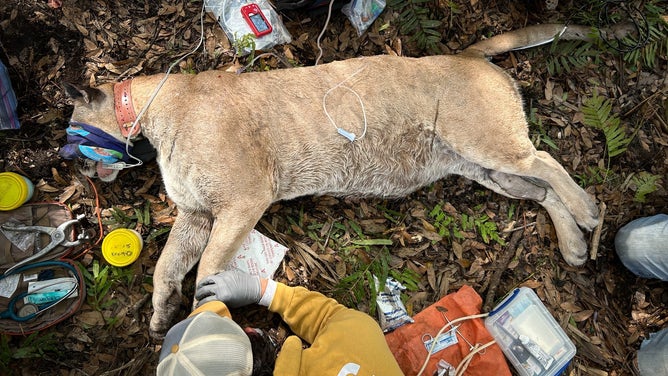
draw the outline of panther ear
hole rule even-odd
[[[102,96],[102,92],[98,89],[86,86],[82,88],[70,83],[64,82],[62,85],[67,96],[75,101],[84,103],[89,104],[97,98]]]

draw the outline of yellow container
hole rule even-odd
[[[140,234],[134,230],[125,228],[121,228],[112,231],[108,234],[105,237],[102,244],[102,255],[109,264],[119,267],[123,267],[132,263],[138,258],[143,246],[143,240]]]
[[[34,193],[34,185],[29,179],[19,174],[12,172],[0,172],[0,210],[7,211],[16,209],[30,200]]]

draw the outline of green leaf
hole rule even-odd
[[[422,20],[421,19],[420,24],[423,28],[430,29],[436,28],[442,25],[442,22],[439,20],[430,20],[426,19],[428,20]]]
[[[386,245],[392,245],[393,243],[391,239],[363,239],[361,240],[354,240],[353,239],[352,244],[362,246]]]

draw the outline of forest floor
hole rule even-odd
[[[633,64],[619,53],[603,48],[588,54],[559,44],[499,55],[492,60],[517,80],[524,94],[532,139],[539,149],[550,152],[604,209],[602,225],[591,234],[592,256],[583,267],[571,267],[562,260],[549,216],[537,203],[505,198],[459,176],[448,177],[399,200],[309,197],[274,204],[255,229],[289,248],[275,276],[277,280],[318,290],[366,313],[375,304],[368,288],[366,271],[384,267],[416,283],[405,295],[407,308],[412,315],[465,285],[475,288],[489,310],[505,294],[519,286],[532,287],[578,348],[566,375],[634,375],[633,358],[642,340],[663,327],[668,319],[666,282],[637,278],[622,266],[614,252],[614,237],[620,227],[636,218],[666,212],[668,173],[668,103],[665,48],[659,48],[654,60]],[[105,232],[117,226],[132,227],[142,234],[146,243],[139,260],[127,268],[109,268],[109,289],[94,306],[88,300],[74,316],[31,337],[1,337],[0,373],[22,375],[141,375],[154,373],[160,344],[149,337],[151,279],[156,261],[178,210],[167,196],[156,163],[122,171],[114,183],[90,182],[79,173],[76,164],[58,158],[72,106],[62,91],[61,81],[94,85],[141,75],[164,73],[174,60],[197,47],[202,31],[205,45],[174,68],[183,73],[235,67],[241,62],[216,20],[207,14],[200,29],[201,2],[181,0],[38,1],[10,0],[0,3],[0,57],[8,68],[18,100],[22,129],[0,132],[0,170],[20,172],[37,184],[37,201],[60,201],[95,223],[101,220]],[[587,12],[596,21],[596,2],[548,1],[535,2],[458,0],[423,3],[442,38],[429,49],[402,33],[400,13],[389,6],[361,37],[338,9],[334,11],[322,38],[322,63],[367,55],[389,54],[420,56],[438,53],[453,55],[480,38],[538,23],[577,21]],[[316,42],[327,16],[321,12],[282,11],[283,21],[293,41],[275,48],[275,55],[284,56],[297,65],[313,65],[319,52]],[[607,98],[628,142],[627,149],[612,157],[603,131],[584,122],[583,107],[596,96]],[[278,318],[257,307],[235,312],[238,319],[266,329],[281,327]],[[97,245],[77,259],[87,270],[106,265]],[[181,317],[187,316],[194,289],[192,272],[185,281]],[[288,69],[278,58],[260,57],[252,69]]]

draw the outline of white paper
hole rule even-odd
[[[258,275],[264,278],[271,278],[280,264],[288,248],[280,244],[265,236],[256,230],[252,230],[248,237],[244,241],[232,260],[226,268],[226,270],[237,269],[244,271],[252,275]]]
[[[7,298],[11,297],[16,290],[20,279],[21,274],[14,274],[6,277],[0,280],[0,296]]]

